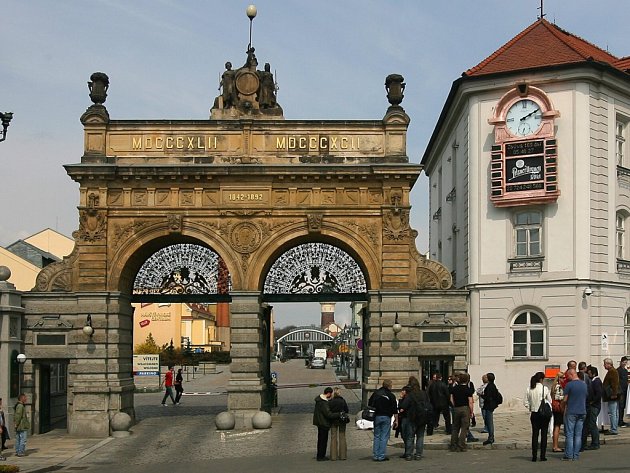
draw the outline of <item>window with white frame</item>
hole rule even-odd
[[[511,324],[512,358],[542,358],[546,357],[546,322],[542,316],[532,311],[523,311],[516,315]]]
[[[514,219],[514,253],[515,257],[529,257],[542,256],[542,216],[540,211],[527,211],[515,214]]]
[[[67,390],[67,364],[64,362],[59,362],[55,363],[50,363],[50,394],[52,395],[65,393]]]
[[[628,309],[627,309],[625,314],[624,329],[625,348],[624,355],[626,355],[630,354],[630,308]]]
[[[619,259],[625,259],[626,249],[625,240],[626,236],[625,231],[625,227],[626,215],[622,212],[617,212],[616,217],[616,257]]]
[[[618,119],[616,122],[615,143],[616,159],[618,166],[628,167],[630,166],[627,161],[626,152],[626,143],[627,125],[627,121],[622,120]]]

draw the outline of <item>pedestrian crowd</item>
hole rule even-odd
[[[552,431],[552,452],[563,453],[562,460],[575,461],[579,459],[580,453],[586,450],[596,450],[600,448],[600,425],[610,425],[610,429],[604,435],[618,435],[618,427],[625,427],[626,400],[628,387],[627,357],[623,356],[620,361],[619,365],[616,369],[611,358],[604,359],[603,363],[606,374],[602,382],[597,367],[572,360],[568,362],[566,371],[557,373],[550,389],[546,388],[543,383],[545,376],[541,371],[533,375],[524,399],[525,406],[530,412],[530,420],[532,428],[532,461],[546,461],[547,441],[548,431]],[[560,427],[564,427],[565,443],[564,450],[559,447]],[[544,408],[545,403],[551,408]],[[540,446],[540,456],[537,455]]]
[[[372,393],[362,414],[363,418],[373,424],[372,460],[377,462],[388,461],[387,446],[393,428],[396,437],[401,436],[404,444],[404,453],[399,457],[407,461],[423,459],[424,437],[432,435],[443,417],[446,434],[450,436],[449,451],[466,452],[468,443],[480,441],[472,435],[470,428],[476,426],[473,395],[477,395],[484,425],[481,432],[489,435],[482,445],[492,445],[495,441],[494,412],[503,402],[503,397],[495,383],[495,376],[492,372],[482,375],[482,384],[476,389],[467,372],[454,373],[444,383],[441,373],[434,372],[425,390],[415,376],[411,376],[397,399],[392,390],[392,381],[387,379],[382,382],[382,386]],[[581,451],[600,449],[600,425],[611,425],[604,435],[618,435],[618,427],[625,427],[626,399],[628,384],[627,358],[623,356],[617,369],[609,357],[604,360],[605,377],[600,379],[597,367],[573,361],[568,362],[566,371],[557,373],[550,387],[545,384],[546,374],[538,371],[531,378],[522,401],[530,413],[532,461],[547,461],[547,437],[552,436],[552,452],[563,453],[562,460],[578,460]],[[348,421],[348,407],[338,388],[327,387],[315,400],[313,423],[318,428],[317,461],[344,460],[348,457],[345,432]],[[562,428],[565,436],[564,450],[560,448],[559,441]],[[326,456],[330,431],[330,457]]]

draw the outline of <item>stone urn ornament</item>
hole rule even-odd
[[[399,106],[402,101],[404,97],[405,84],[403,76],[399,74],[391,74],[386,77],[385,86],[387,92],[387,96],[389,103],[393,106]]]
[[[108,76],[104,73],[100,72],[95,72],[90,76],[90,80],[88,83],[88,87],[90,91],[90,98],[94,104],[98,105],[102,105],[106,100],[107,96],[107,92],[109,85],[109,80]]]

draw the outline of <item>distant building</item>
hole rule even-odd
[[[323,329],[331,324],[334,324],[335,320],[335,303],[320,303],[321,309],[321,314],[320,327]]]
[[[15,242],[5,247],[0,247],[0,266],[7,266],[11,271],[11,276],[8,281],[15,285],[16,289],[22,291],[29,291],[34,287],[36,278],[41,269],[50,264],[57,261],[70,254],[74,246],[75,241],[51,229],[47,228],[27,238]]]
[[[229,339],[227,342],[217,337],[219,331],[216,322],[216,315],[217,305],[169,303],[165,304],[135,304],[133,333],[134,341],[134,347],[144,342],[150,333],[158,346],[168,345],[172,342],[174,348],[184,348],[189,347],[194,350],[200,350],[205,352],[216,351],[229,351]]]
[[[334,337],[335,337],[344,329],[341,327],[334,322],[322,327],[323,331],[328,334]]]

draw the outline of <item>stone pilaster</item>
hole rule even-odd
[[[384,379],[392,379],[395,388],[400,388],[406,384],[410,371],[415,368],[417,372],[417,359],[413,361],[409,348],[409,341],[405,326],[409,317],[410,307],[410,291],[375,291],[369,293],[368,316],[366,331],[367,342],[369,346],[369,355],[365,383],[365,387],[369,392],[379,387]],[[403,326],[403,331],[398,334],[394,334],[393,327],[396,317],[398,312],[398,320]]]
[[[13,406],[17,400],[16,396],[11,396],[11,387],[12,382],[11,375],[14,370],[18,370],[19,376],[19,367],[12,354],[22,352],[22,341],[21,334],[23,313],[22,300],[22,293],[16,290],[15,286],[7,281],[10,276],[10,271],[4,267],[0,267],[0,270],[4,269],[0,279],[0,367],[0,397],[5,400],[5,411],[8,416],[12,416],[12,409],[6,409],[6,406]],[[7,417],[7,424],[12,426],[12,418]],[[18,386],[13,386],[14,394],[18,391]],[[20,386],[20,390],[25,391],[25,386]],[[29,395],[29,401],[33,398]]]
[[[230,306],[231,318],[231,378],[228,384],[228,409],[236,415],[236,428],[252,428],[251,417],[262,408],[264,382],[262,370],[263,366],[263,340],[262,319],[260,315],[261,307],[259,299],[260,292],[231,292],[232,302]]]

